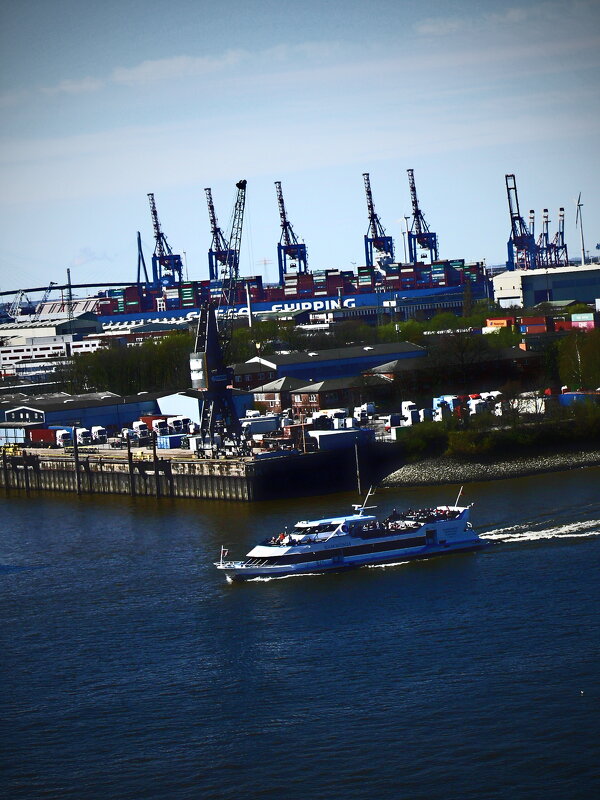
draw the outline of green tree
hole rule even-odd
[[[600,385],[600,330],[583,331],[574,329],[570,334],[559,342],[558,349],[558,363],[560,380],[571,389],[597,389]]]

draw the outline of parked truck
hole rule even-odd
[[[419,410],[414,402],[410,401],[403,401],[401,407],[401,419],[400,426],[407,427],[420,422]]]
[[[55,429],[56,443],[59,447],[68,447],[73,445],[73,428]]]
[[[75,432],[76,440],[78,445],[92,445],[92,435],[90,430],[86,428],[80,427],[75,427]]]
[[[277,431],[279,428],[279,415],[271,415],[244,419],[241,420],[241,426],[243,435],[247,438],[250,438],[255,435]]]
[[[139,420],[145,423],[150,431],[159,435],[169,435],[169,428],[166,415],[142,415]]]
[[[105,444],[107,441],[107,430],[102,426],[92,426],[91,431],[92,440],[96,444]]]
[[[147,445],[150,441],[152,434],[148,427],[147,423],[141,420],[137,420],[132,423],[132,429],[135,433],[136,438],[141,445]]]

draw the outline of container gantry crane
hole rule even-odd
[[[212,239],[210,248],[208,252],[209,270],[209,276],[210,280],[218,280],[220,270],[228,261],[232,256],[229,250],[227,241],[218,223],[213,202],[211,187],[208,187],[204,190],[206,195]]]
[[[550,245],[551,261],[554,266],[568,266],[569,263],[567,246],[565,242],[564,231],[564,223],[565,221],[564,206],[559,209],[559,214],[558,229]]]
[[[298,241],[287,216],[280,180],[275,183],[282,232],[278,248],[279,283],[282,287],[284,283],[284,276],[288,269],[288,259],[290,259],[289,270],[298,274],[307,273],[307,252],[306,245]]]
[[[511,224],[511,233],[507,244],[508,252],[507,268],[511,270],[518,269],[534,269],[538,264],[538,249],[533,231],[529,230],[520,213],[515,174],[506,174],[505,178]]]
[[[366,266],[371,267],[375,266],[375,262],[374,255],[377,254],[376,259],[378,267],[382,268],[391,264],[394,260],[394,247],[392,237],[387,235],[375,211],[374,206],[371,189],[369,173],[363,173],[363,177],[366,195],[369,225],[367,233],[364,237]]]
[[[551,247],[549,235],[549,213],[547,208],[543,208],[542,228],[536,243],[537,251],[537,266],[542,267],[552,266]]]
[[[203,392],[202,410],[200,416],[200,433],[207,446],[214,446],[217,442],[217,433],[222,442],[228,439],[236,449],[240,447],[241,427],[233,401],[231,385],[234,372],[227,365],[227,356],[231,339],[239,269],[239,263],[247,181],[241,180],[236,184],[237,194],[232,215],[229,238],[223,251],[227,254],[221,270],[221,282],[218,304],[205,303],[201,309],[196,333],[194,351],[190,355],[190,367],[192,387]]]
[[[427,223],[419,206],[417,195],[413,169],[407,169],[413,213],[413,220],[411,229],[408,233],[409,261],[416,265],[423,257],[428,258],[431,263],[438,260],[438,241],[436,233],[431,232]]]
[[[183,268],[181,256],[173,253],[161,228],[153,193],[148,193],[152,221],[154,230],[155,246],[152,262],[153,288],[178,286],[182,281],[182,272]]]

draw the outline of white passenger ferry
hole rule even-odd
[[[353,506],[353,514],[298,522],[290,532],[286,530],[269,538],[257,545],[240,561],[227,560],[228,551],[222,547],[220,560],[214,565],[224,573],[228,581],[240,581],[252,579],[334,571],[369,565],[374,565],[442,555],[452,552],[479,549],[490,544],[477,536],[470,523],[470,506],[458,506],[460,492],[455,504],[401,512],[395,510],[382,521],[367,512],[373,508],[366,505],[369,495],[363,504]]]

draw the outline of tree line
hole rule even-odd
[[[441,313],[426,321],[410,321],[372,326],[356,321],[338,323],[329,335],[318,333],[310,336],[290,323],[272,320],[255,324],[252,328],[239,326],[234,329],[226,358],[230,364],[243,362],[256,355],[267,355],[279,349],[296,350],[317,349],[391,342],[409,342],[427,347],[431,363],[440,365],[440,380],[449,364],[455,374],[469,376],[473,366],[489,360],[495,350],[516,345],[522,339],[519,332],[507,327],[487,336],[465,333],[462,329],[482,327],[482,316],[491,314],[488,308],[476,310],[471,317],[459,317],[449,313]],[[144,391],[179,391],[190,387],[189,356],[195,340],[190,332],[175,332],[158,340],[149,339],[139,346],[126,347],[116,344],[107,349],[76,355],[58,371],[57,379],[72,393],[107,390],[126,395]],[[543,373],[539,378],[547,385],[566,385],[572,389],[595,389],[600,387],[600,330],[573,331],[559,340],[550,340],[543,352]],[[427,332],[446,332],[434,336]]]

